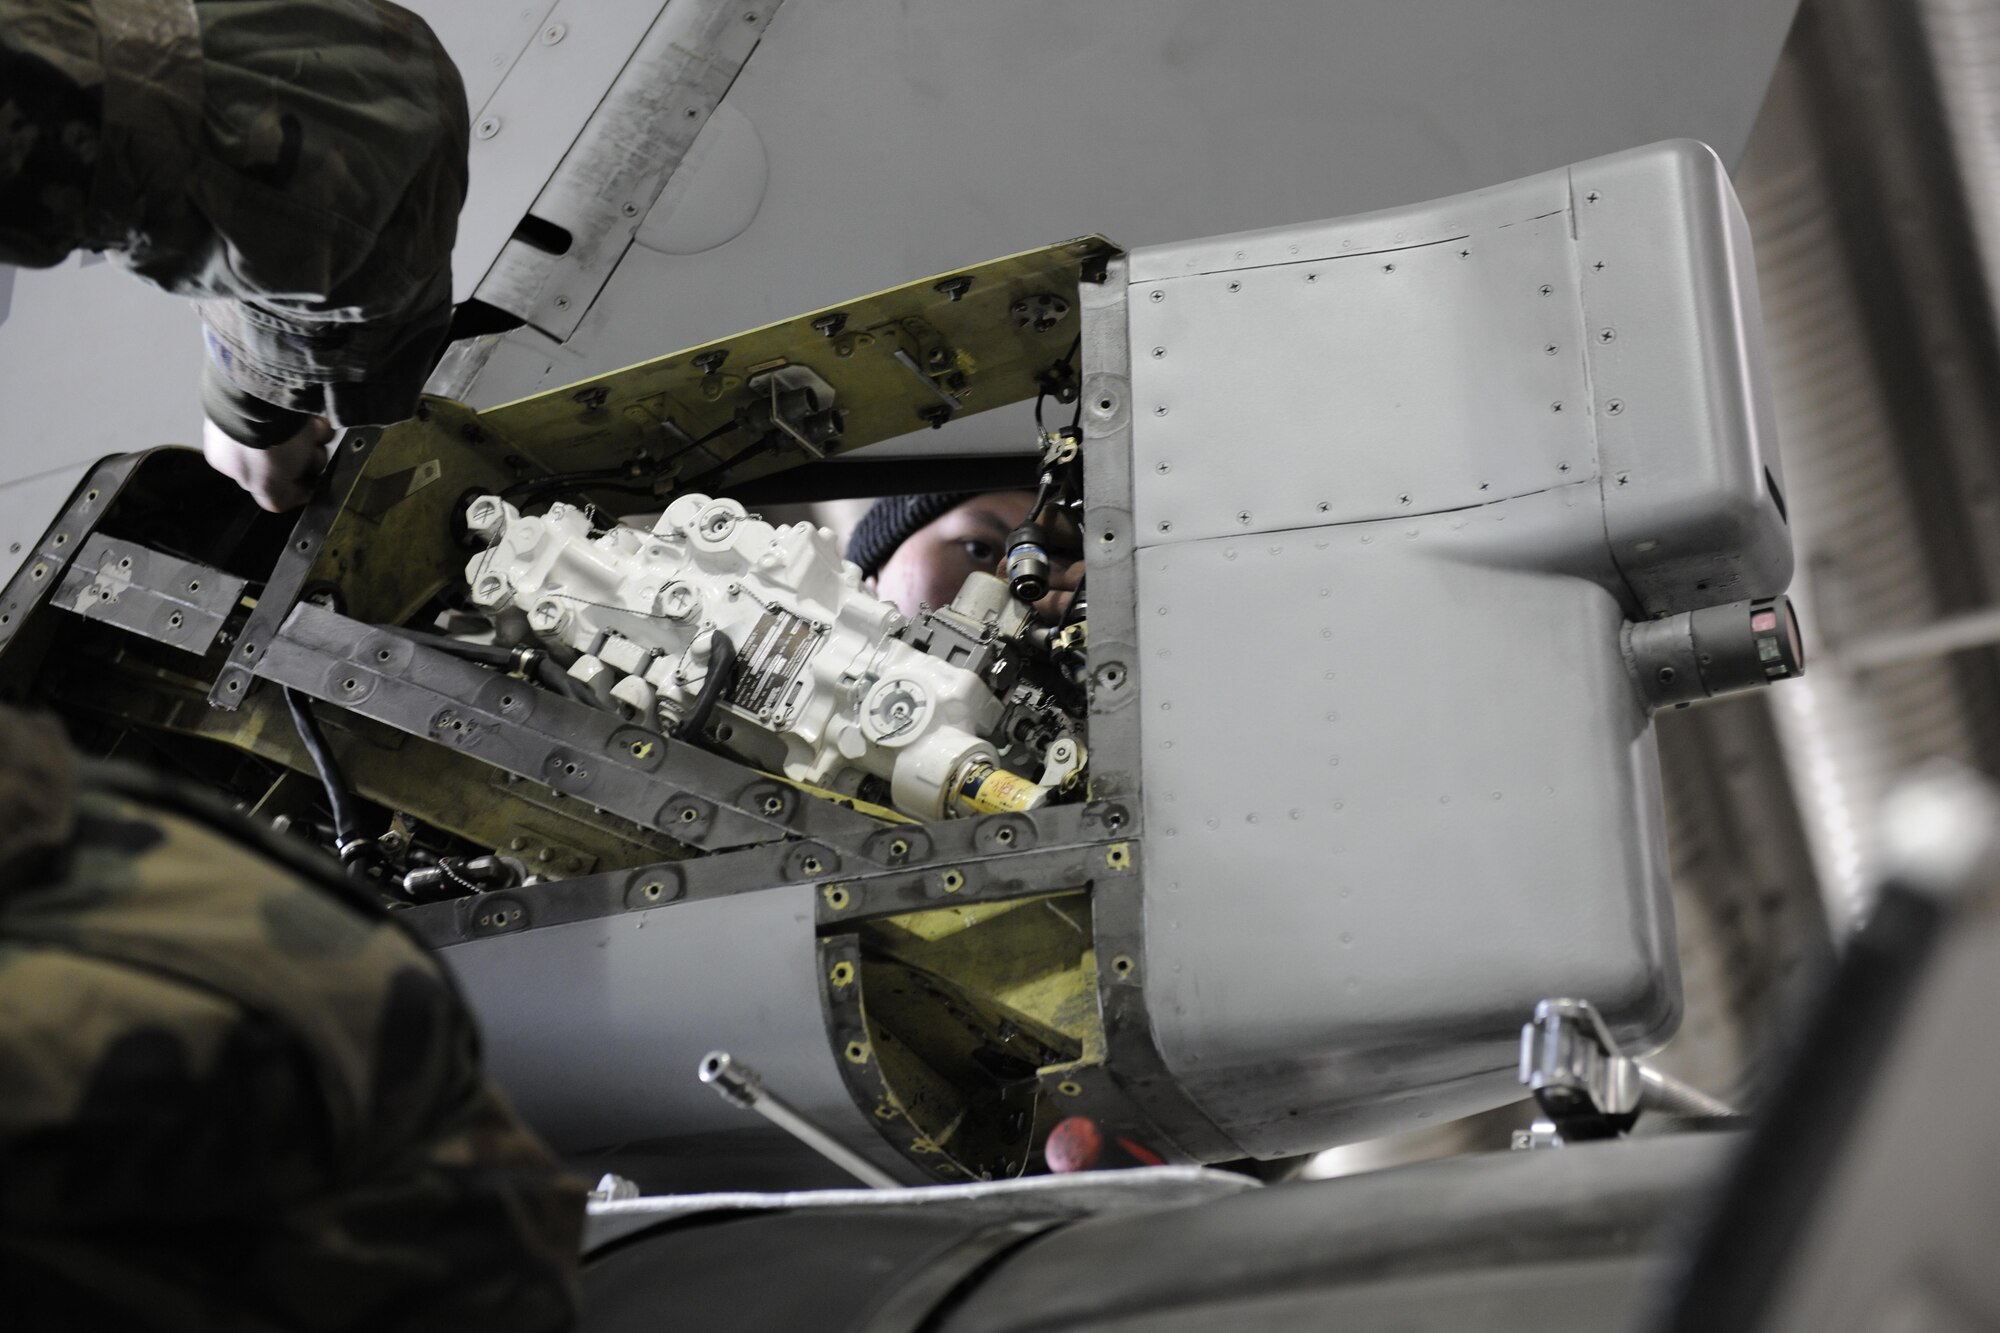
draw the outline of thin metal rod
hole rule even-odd
[[[1647,1109],[1681,1117],[1699,1119],[1727,1119],[1740,1118],[1741,1114],[1736,1108],[1641,1061],[1635,1061],[1641,1084],[1641,1105]]]
[[[767,1090],[755,1070],[733,1059],[727,1052],[715,1051],[704,1057],[698,1069],[699,1077],[733,1105],[756,1112],[816,1152],[874,1189],[901,1189],[899,1181],[816,1126],[779,1097]]]

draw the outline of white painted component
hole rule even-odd
[[[689,493],[670,505],[650,533],[624,524],[595,534],[584,510],[556,503],[541,517],[526,517],[498,496],[479,497],[467,508],[467,529],[494,542],[466,568],[472,599],[485,609],[524,611],[532,631],[570,664],[570,675],[601,701],[666,729],[689,714],[709,677],[717,634],[726,635],[738,652],[737,674],[715,706],[729,715],[727,747],[756,763],[781,765],[787,777],[851,794],[869,774],[890,781],[893,804],[913,815],[934,819],[959,811],[953,794],[969,767],[995,762],[996,748],[984,738],[1000,723],[1003,706],[978,675],[892,638],[908,623],[895,607],[862,588],[859,567],[842,559],[830,532],[802,522],[774,528],[733,501]]]

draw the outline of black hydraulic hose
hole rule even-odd
[[[409,639],[419,644],[469,660],[495,666],[512,666],[515,660],[515,649],[501,645],[472,643],[441,634],[392,625],[377,626],[386,631]]]
[[[579,685],[562,666],[544,654],[536,662],[534,668],[536,679],[547,688],[575,702],[594,705],[594,700],[586,696]]]
[[[520,665],[525,652],[533,652],[532,673],[542,686],[573,701],[595,706],[595,700],[589,697],[565,670],[542,650],[466,642],[446,635],[399,626],[383,625],[376,628],[405,637],[419,644],[477,663],[511,669]]]
[[[724,633],[718,630],[712,632],[712,645],[707,676],[693,706],[685,717],[669,733],[673,739],[698,743],[716,704],[734,676],[738,654],[733,641]]]
[[[285,696],[295,727],[324,787],[334,820],[338,853],[341,861],[351,875],[359,875],[365,869],[364,862],[375,850],[375,845],[361,834],[355,796],[347,787],[310,707],[308,697],[297,690],[287,688]]]

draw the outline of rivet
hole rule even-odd
[[[559,295],[554,298],[553,305],[559,311],[565,311],[569,308],[571,303],[570,298],[564,295]]]
[[[476,136],[482,140],[490,140],[497,135],[501,127],[501,119],[496,116],[488,116],[478,122],[475,129]]]
[[[1607,405],[1607,413],[1614,416],[1622,413],[1624,409],[1624,405],[1621,399],[1611,399]]]
[[[1543,284],[1538,289],[1539,294],[1544,297],[1548,297],[1553,294],[1554,288],[1548,284]]]
[[[1157,303],[1164,300],[1165,294],[1163,290],[1155,289],[1150,294],[1150,300]]]
[[[1166,354],[1166,348],[1163,346],[1157,346],[1152,349],[1151,355],[1156,359],[1163,358]]]
[[[1601,330],[1597,336],[1600,343],[1608,343],[1615,340],[1616,333],[1614,329],[1608,327]]]
[[[542,31],[540,39],[542,44],[546,46],[552,46],[561,42],[566,35],[567,31],[566,25],[556,22]]]

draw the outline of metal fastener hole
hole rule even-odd
[[[1058,1092],[1067,1097],[1076,1097],[1082,1094],[1082,1087],[1074,1081],[1064,1080],[1057,1085]]]
[[[963,888],[965,883],[965,878],[961,870],[951,869],[944,872],[941,878],[941,885],[945,892],[954,893]]]
[[[849,892],[845,887],[837,886],[832,886],[824,890],[824,898],[831,909],[837,911],[845,909],[851,900]]]
[[[1002,845],[1010,845],[1014,840],[1015,835],[1013,829],[1004,827],[995,832],[995,841]]]
[[[843,960],[835,964],[829,974],[829,978],[835,987],[843,987],[851,984],[854,978],[855,972],[852,962]]]
[[[1122,978],[1130,975],[1134,969],[1135,964],[1132,958],[1122,954],[1115,957],[1112,962],[1112,969],[1115,974]]]
[[[809,855],[802,860],[802,869],[807,876],[820,874],[824,869],[824,864],[818,857]]]
[[[699,818],[698,811],[692,807],[681,807],[677,814],[677,818],[684,823],[690,823],[695,821]]]

